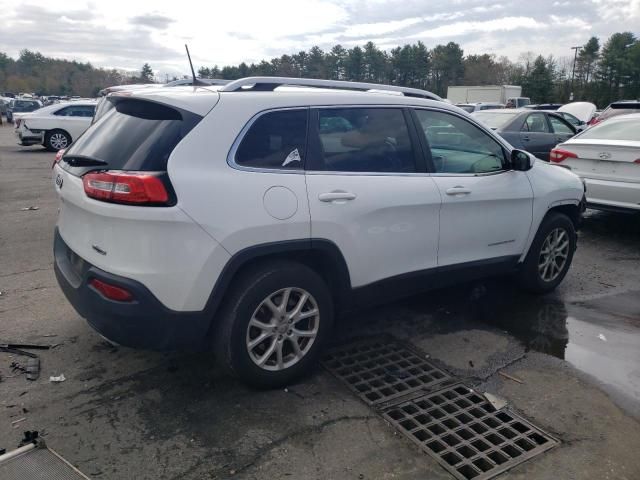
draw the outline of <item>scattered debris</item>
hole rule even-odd
[[[284,392],[287,393],[289,392],[288,388],[284,388]]]
[[[614,287],[615,289],[616,285],[614,285],[607,283],[599,281],[598,283],[599,283],[604,286],[610,287]]]
[[[474,364],[472,360],[468,360],[470,361],[468,362],[470,367],[473,368],[474,368]]]
[[[66,379],[63,373],[58,376],[51,376],[49,380],[51,381],[49,382],[57,383],[64,382]]]
[[[11,422],[12,427],[16,428],[18,425],[20,423],[26,420],[26,417],[22,417],[18,419]]]
[[[23,348],[27,348],[46,349],[51,348],[47,345],[27,344],[0,343],[0,352],[2,352],[29,357],[26,366],[22,366],[16,362],[12,362],[11,367],[14,372],[19,371],[26,374],[27,380],[36,380],[39,378],[40,370],[40,358],[36,354],[20,349]]]
[[[598,336],[599,339],[606,342],[607,340],[606,336],[604,334],[600,333]]]
[[[495,409],[496,410],[500,410],[506,406],[507,406],[507,401],[502,398],[490,393],[487,392],[483,393],[483,394],[486,399]]]
[[[37,206],[28,206],[30,207],[26,207],[19,209],[22,211],[32,211],[39,210],[39,207]]]
[[[524,382],[522,380],[508,374],[504,372],[500,371],[498,371],[498,374],[505,378],[509,379],[516,382],[520,384],[523,384]]]

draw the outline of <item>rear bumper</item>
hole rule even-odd
[[[168,309],[143,285],[137,281],[110,274],[90,264],[79,257],[67,246],[56,228],[54,243],[54,269],[57,280],[65,296],[75,309],[99,334],[112,341],[124,346],[154,350],[203,350],[207,348],[207,336],[211,322],[210,315],[205,312],[180,312]],[[107,299],[87,283],[94,278],[128,289],[133,294],[134,300],[130,302],[120,302]]]
[[[40,133],[35,133],[28,130],[20,130],[22,129],[14,131],[19,143],[23,145],[31,145],[41,143],[43,142],[43,135]]]
[[[587,201],[589,208],[616,211],[640,211],[640,183],[624,182],[596,179],[584,178],[587,186]]]

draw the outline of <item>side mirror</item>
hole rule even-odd
[[[514,149],[511,154],[511,168],[516,171],[527,171],[531,169],[533,165],[533,159],[531,155],[525,151]]]

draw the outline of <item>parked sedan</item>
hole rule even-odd
[[[590,208],[606,210],[619,210],[640,212],[640,113],[614,117],[585,131],[564,143],[560,144],[551,151],[551,161],[568,168],[585,180],[587,187],[587,201]]]
[[[95,112],[96,100],[88,100],[54,104],[32,113],[25,114],[15,120],[15,131],[18,141],[22,145],[41,144],[51,151],[56,151],[67,148],[74,141],[91,125],[91,120]]]
[[[526,150],[542,160],[549,161],[549,153],[554,146],[569,139],[576,134],[576,129],[562,117],[552,112],[529,110],[513,110],[506,109],[502,110],[489,110],[471,113],[471,116],[496,131],[515,148]]]

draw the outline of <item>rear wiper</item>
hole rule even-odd
[[[106,166],[109,164],[104,161],[93,157],[81,155],[67,155],[63,156],[62,160],[67,163],[71,166],[75,167],[92,166]]]

